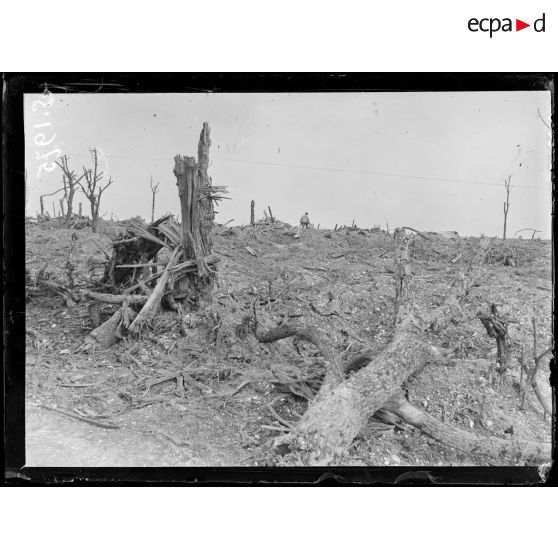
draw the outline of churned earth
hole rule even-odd
[[[306,409],[309,386],[300,379],[320,372],[322,360],[312,345],[287,339],[268,345],[259,344],[248,326],[255,305],[261,328],[271,327],[285,321],[319,327],[344,361],[367,348],[380,352],[393,335],[394,293],[392,237],[383,231],[346,228],[336,231],[299,229],[280,222],[247,227],[216,227],[214,252],[220,256],[218,286],[211,306],[182,316],[167,309],[156,317],[152,330],[140,339],[127,339],[104,351],[85,353],[78,351],[92,326],[85,304],[67,307],[61,297],[49,292],[28,292],[26,309],[27,327],[38,333],[26,336],[26,466],[121,467],[180,466],[243,466],[282,465],[284,458],[271,451],[272,440],[298,421]],[[532,391],[522,411],[517,390],[510,383],[492,384],[497,349],[475,313],[493,302],[508,319],[515,368],[522,344],[527,358],[532,358],[533,335],[532,316],[536,319],[538,348],[548,347],[552,333],[551,242],[517,239],[504,242],[494,239],[483,277],[471,294],[463,319],[436,335],[439,346],[459,348],[457,356],[447,365],[432,364],[410,377],[405,386],[410,402],[452,425],[488,435],[551,441],[550,421]],[[109,253],[115,224],[104,224],[101,233],[65,229],[58,221],[38,222],[31,220],[26,225],[26,268],[32,280],[41,268],[54,280],[67,284],[66,264],[72,242],[75,288],[100,280],[105,249]],[[351,446],[342,464],[359,466],[406,465],[510,465],[475,455],[467,455],[434,441],[410,426],[394,426],[372,421]],[[448,239],[432,235],[427,239],[416,236],[413,248],[413,288],[417,302],[431,308],[442,301],[458,272],[465,272],[478,246],[478,238]],[[546,398],[551,400],[548,356],[543,359],[537,379]],[[503,252],[513,249],[516,267],[503,266]],[[115,309],[108,304],[103,310],[107,319]]]

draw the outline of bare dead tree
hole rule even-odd
[[[503,239],[506,240],[507,222],[507,218],[510,205],[509,199],[511,188],[511,175],[506,179],[504,180],[504,184],[506,191],[506,200],[504,203],[504,218],[503,235]]]
[[[156,195],[158,191],[159,185],[161,183],[157,182],[158,183],[154,184],[153,178],[151,175],[150,182],[150,187],[152,194],[152,205],[151,222],[155,222],[154,214],[155,216],[155,205]]]
[[[55,162],[59,166],[63,173],[63,181],[64,199],[66,203],[65,219],[67,223],[71,219],[73,212],[73,202],[76,191],[80,181],[84,176],[85,173],[78,178],[76,178],[76,172],[69,169],[68,158],[66,155],[61,157],[60,161]],[[62,207],[63,212],[64,214],[64,209]]]
[[[84,194],[89,201],[92,221],[92,231],[97,232],[100,205],[103,192],[114,182],[110,176],[104,187],[101,183],[104,173],[98,171],[98,152],[96,148],[89,148],[92,158],[93,168],[89,169],[83,167],[84,174],[82,180],[85,180],[85,186],[81,180],[79,184]]]

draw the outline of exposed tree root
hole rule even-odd
[[[309,342],[315,345],[320,352],[326,362],[326,374],[320,391],[324,390],[324,385],[327,381],[326,390],[328,385],[331,387],[343,381],[344,377],[340,366],[334,352],[327,343],[324,334],[316,328],[312,326],[304,327],[286,324],[281,325],[267,332],[263,333],[259,332],[256,321],[255,335],[260,343],[270,343],[282,339],[293,336],[300,340]]]
[[[112,423],[98,421],[91,418],[84,417],[68,411],[61,409],[55,408],[41,404],[39,407],[52,411],[53,411],[68,417],[105,429],[118,429],[121,427]]]

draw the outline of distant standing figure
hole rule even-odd
[[[308,212],[304,212],[306,213],[301,217],[300,222],[301,227],[306,229],[308,228],[310,223],[308,215]]]

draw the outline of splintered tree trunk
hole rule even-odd
[[[211,255],[212,245],[212,230],[214,222],[214,210],[212,192],[212,184],[207,172],[209,162],[210,134],[210,129],[208,124],[204,122],[198,146],[198,160],[192,157],[176,155],[175,160],[175,172],[181,205],[183,254],[181,261],[193,259],[198,262],[198,273],[189,275],[179,280],[175,286],[175,298],[187,296],[199,300],[207,300],[211,299],[214,283],[214,278],[206,263],[206,258]]]
[[[251,226],[255,226],[255,202],[253,199],[251,202],[251,215],[250,222]]]
[[[79,202],[79,216],[81,219],[82,215],[82,202]]]
[[[43,196],[40,196],[40,206],[41,216],[44,216],[44,205]]]

